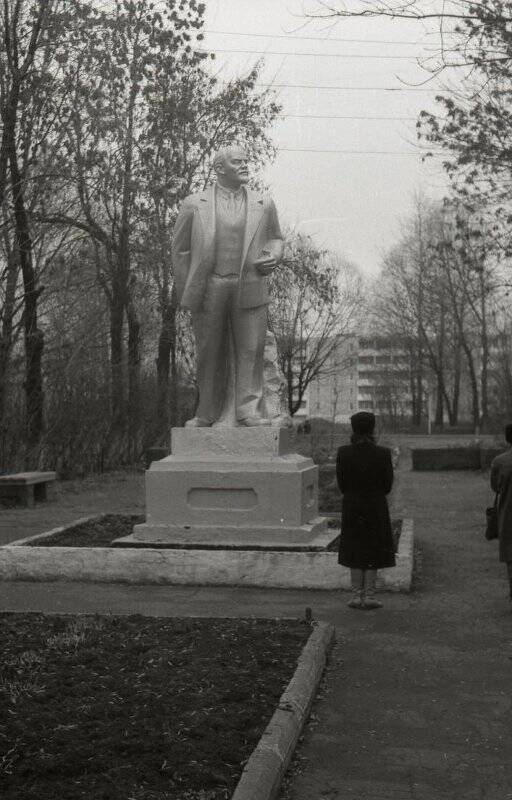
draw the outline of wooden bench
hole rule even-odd
[[[26,507],[33,508],[36,502],[46,501],[51,495],[52,485],[56,478],[56,472],[40,472],[34,471],[0,476],[0,503],[6,499],[18,501]]]

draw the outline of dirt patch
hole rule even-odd
[[[312,629],[305,622],[289,620],[162,619],[137,616],[46,616],[39,614],[1,614],[0,619],[0,703],[5,710],[0,723],[0,794],[4,800],[94,800],[225,800],[231,796],[246,761],[258,741],[296,667],[297,658]]]
[[[63,547],[110,547],[114,539],[132,534],[134,525],[145,521],[144,515],[133,515],[109,514],[98,518],[69,527],[45,539],[28,542],[26,546]]]
[[[131,535],[134,525],[145,521],[144,515],[132,515],[111,514],[70,527],[47,538],[27,543],[26,546],[37,547],[110,547],[115,539]],[[392,528],[395,545],[397,551],[402,527],[402,519],[392,520]],[[340,517],[327,517],[328,529],[334,531],[340,528]],[[327,547],[327,551],[337,551],[339,546],[339,535]]]

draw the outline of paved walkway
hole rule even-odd
[[[281,796],[295,800],[458,800],[509,800],[512,796],[512,618],[506,597],[507,585],[503,566],[497,563],[497,546],[483,540],[483,509],[490,498],[486,478],[478,473],[402,473],[402,500],[414,518],[420,553],[420,572],[414,593],[397,605],[392,602],[379,612],[354,612],[349,620],[338,613],[339,643],[325,682],[325,695],[316,703],[315,717],[299,750],[289,785]]]
[[[512,800],[512,763],[510,746],[512,730],[512,618],[506,598],[507,588],[503,566],[498,564],[496,544],[483,541],[483,510],[490,499],[485,478],[477,473],[412,473],[405,470],[402,475],[402,501],[415,521],[420,552],[417,588],[411,595],[384,595],[385,608],[375,612],[351,611],[346,606],[347,596],[336,592],[305,592],[220,588],[12,582],[0,584],[0,610],[34,610],[52,612],[98,612],[209,616],[303,616],[306,605],[312,607],[315,617],[335,622],[339,637],[322,690],[281,800],[466,800]]]

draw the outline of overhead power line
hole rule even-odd
[[[408,56],[400,55],[350,54],[341,53],[335,54],[326,53],[279,51],[264,51],[241,49],[227,49],[211,48],[213,49],[200,48],[197,52],[206,53],[224,53],[281,56],[311,57],[326,58],[359,59],[409,60],[407,61],[418,57],[412,54]]]
[[[376,150],[355,150],[335,149],[295,148],[279,147],[275,149],[279,152],[309,153],[332,154],[357,155],[376,155],[411,156],[441,155],[442,154],[447,155],[442,151],[426,152],[404,151]]]
[[[422,46],[424,43],[417,41],[405,41],[373,39],[355,39],[328,37],[308,36],[302,36],[283,34],[275,34],[253,33],[238,31],[224,31],[205,29],[204,33],[219,35],[259,37],[262,38],[308,41],[317,41],[325,43],[332,42],[367,44],[382,44],[403,45]]]
[[[388,120],[399,121],[416,121],[418,117],[410,116],[365,116],[343,115],[326,115],[304,114],[281,114],[277,116],[282,119],[286,118],[309,119],[330,119],[372,121],[384,121]]]
[[[303,89],[326,90],[349,91],[374,91],[397,92],[416,92],[425,93],[442,92],[446,94],[448,90],[417,88],[407,86],[403,87],[361,86],[348,86],[300,84],[272,83],[259,83],[255,86],[263,88],[290,88]]]

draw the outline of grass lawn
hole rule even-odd
[[[292,676],[299,655],[312,628],[303,621],[151,618],[140,616],[52,616],[8,613],[0,614],[0,795],[3,800],[224,800],[232,795],[245,763],[274,712],[278,700]]]

